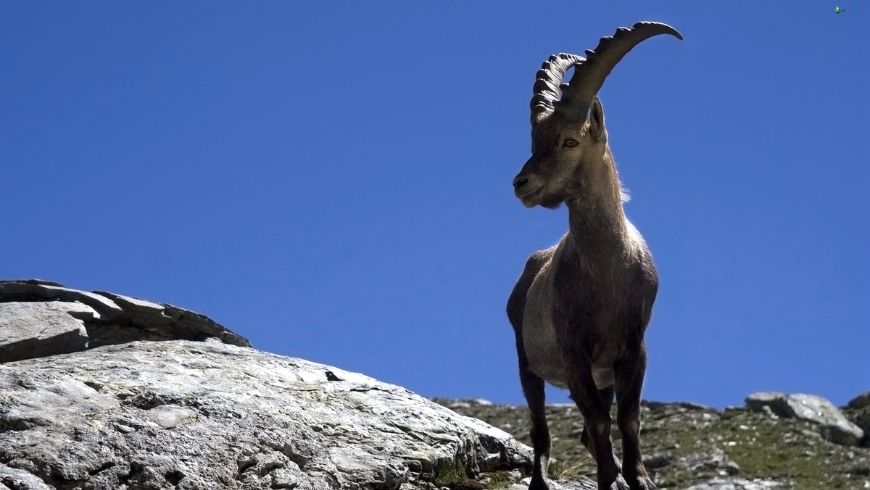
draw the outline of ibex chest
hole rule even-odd
[[[558,328],[585,330],[580,338],[595,344],[584,346],[592,359],[592,374],[597,386],[602,388],[613,384],[613,364],[618,357],[621,346],[609,341],[613,336],[607,333],[622,328],[619,309],[610,307],[620,292],[607,280],[600,281],[581,270],[572,271],[576,276],[573,283],[560,283],[554,265],[558,257],[558,252],[541,270],[529,289],[523,317],[523,343],[531,371],[556,387],[567,388],[565,372]],[[556,316],[561,316],[563,325],[556,325]],[[595,290],[596,286],[606,286],[606,290]]]

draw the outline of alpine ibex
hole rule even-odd
[[[607,141],[602,105],[596,95],[608,74],[624,55],[640,42],[661,33],[683,38],[676,30],[666,24],[641,22],[630,28],[619,28],[613,37],[603,37],[595,51],[586,51],[587,58],[569,54],[552,55],[537,74],[531,106],[532,155],[514,180],[515,194],[526,207],[541,206],[552,209],[565,202],[569,212],[569,231],[556,246],[532,254],[509,299],[506,312],[515,331],[521,383],[531,412],[534,465],[530,489],[547,489],[547,467],[550,450],[550,437],[545,415],[544,381],[569,390],[586,423],[580,440],[598,463],[598,490],[610,489],[655,490],[643,464],[639,442],[640,397],[647,359],[644,337],[659,284],[652,256],[640,234],[627,219],[623,210],[624,195]],[[609,411],[615,394],[618,408],[617,425],[622,435],[623,455],[622,466],[614,457],[610,440],[611,420]],[[560,84],[567,69],[575,67],[569,84]]]

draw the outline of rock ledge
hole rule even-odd
[[[140,340],[191,340],[200,341],[213,338],[230,345],[251,347],[247,340],[204,316],[169,304],[160,304],[108,292],[88,292],[67,288],[55,282],[33,279],[0,282],[0,363],[74,352],[106,345],[114,345]]]

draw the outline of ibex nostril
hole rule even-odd
[[[522,177],[518,177],[514,180],[513,185],[515,189],[520,187],[527,183],[528,182],[528,178]]]

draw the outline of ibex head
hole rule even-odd
[[[635,46],[644,40],[659,34],[670,34],[682,40],[681,35],[671,27],[662,23],[640,22],[629,28],[619,28],[614,36],[602,38],[594,51],[586,50],[587,58],[569,54],[552,55],[537,73],[531,101],[532,155],[513,182],[516,195],[527,208],[539,205],[553,209],[569,198],[597,189],[603,192],[612,192],[607,176],[614,171],[612,161],[607,152],[607,137],[602,106],[596,95],[614,66]],[[565,72],[573,65],[574,73],[569,83],[560,85]],[[616,186],[617,200],[619,194],[618,181]]]

